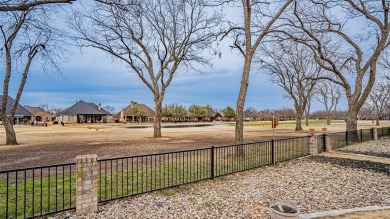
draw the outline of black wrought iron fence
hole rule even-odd
[[[275,140],[235,145],[214,147],[192,150],[128,157],[99,160],[99,175],[98,198],[99,202],[104,202],[115,199],[182,185],[225,175],[262,166],[271,164],[282,161],[298,158],[309,154],[308,148],[309,136]]]
[[[390,127],[380,127],[382,128],[377,128],[377,130],[378,138],[386,136],[390,136]]]
[[[64,164],[47,166],[32,168],[3,171],[0,172],[0,218],[27,218],[47,215],[55,212],[59,212],[75,208],[75,196],[76,192],[75,179],[75,166],[74,162],[69,164]]]

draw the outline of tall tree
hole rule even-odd
[[[388,107],[390,103],[390,82],[385,82],[377,83],[372,90],[369,96],[368,100],[369,100],[367,104],[371,106],[370,108],[371,108],[373,115],[375,115],[376,125],[379,126],[380,124],[379,119],[383,118],[385,115]]]
[[[190,106],[188,111],[195,114],[198,117],[205,117],[207,114],[207,109],[204,107],[196,105],[192,105]]]
[[[235,138],[236,143],[243,143],[244,139],[243,131],[244,109],[245,102],[249,81],[249,76],[251,71],[252,61],[256,51],[261,43],[263,41],[267,34],[271,32],[275,23],[281,15],[287,8],[291,4],[292,0],[282,1],[281,6],[279,1],[263,0],[265,1],[251,0],[242,0],[243,19],[244,19],[242,24],[237,24],[229,21],[230,27],[223,36],[222,39],[230,34],[234,40],[232,47],[237,49],[244,58],[244,65],[243,67],[240,88],[237,100],[236,109],[236,115]]]
[[[6,133],[6,144],[18,144],[13,126],[15,113],[25,86],[31,65],[38,59],[41,62],[44,69],[50,65],[58,70],[56,61],[63,56],[61,46],[63,42],[59,42],[61,35],[58,30],[50,26],[49,22],[52,7],[48,7],[53,1],[42,2],[38,5],[30,4],[26,4],[30,1],[2,1],[0,4],[0,29],[1,53],[0,57],[4,58],[5,68],[1,103],[0,114]],[[7,110],[7,104],[9,93],[11,78],[19,77],[14,73],[22,72],[12,108]],[[71,1],[61,1],[60,3]]]
[[[228,106],[223,110],[224,114],[225,117],[231,119],[229,118],[234,118],[235,116],[235,112],[233,108],[229,106]]]
[[[312,52],[317,63],[324,69],[332,73],[334,77],[323,77],[320,79],[327,79],[341,86],[344,90],[348,104],[348,112],[346,120],[346,129],[349,131],[357,130],[357,115],[359,111],[364,104],[374,84],[377,73],[377,65],[381,55],[388,46],[389,42],[390,25],[389,20],[389,5],[386,0],[345,0],[341,1],[325,0],[303,0],[295,3],[294,16],[285,19],[287,27],[282,31],[288,38],[306,45]],[[355,27],[352,32],[350,27],[353,25]]]
[[[318,78],[321,74],[322,70],[311,57],[311,52],[304,46],[296,43],[288,42],[283,43],[271,43],[266,46],[269,46],[262,51],[264,51],[262,55],[265,59],[261,59],[262,64],[262,68],[264,68],[271,78],[272,82],[284,89],[287,93],[287,97],[293,100],[296,114],[296,124],[295,131],[303,131],[301,121],[309,100],[313,92],[316,82],[311,78]]]
[[[333,115],[332,110],[336,111],[338,103],[339,103],[341,96],[340,86],[332,82],[327,80],[324,80],[319,82],[317,87],[316,90],[316,94],[315,96],[317,101],[323,104],[325,108],[325,118],[327,122],[327,125],[331,125],[332,113]]]
[[[82,46],[94,47],[107,53],[118,60],[127,64],[130,68],[141,80],[153,94],[155,106],[154,132],[153,136],[157,138],[161,137],[162,104],[166,90],[179,69],[184,71],[188,68],[196,68],[197,64],[204,65],[209,64],[209,58],[205,55],[204,51],[210,48],[211,43],[216,39],[216,30],[219,26],[221,18],[219,14],[207,7],[203,0],[185,0],[181,1],[169,0],[135,0],[129,1],[113,0],[108,3],[96,3],[89,9],[85,8],[73,15],[74,19],[71,25],[77,33],[76,38]]]

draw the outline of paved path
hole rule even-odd
[[[366,155],[358,154],[347,153],[333,152],[325,152],[318,155],[321,156],[332,157],[341,158],[345,158],[359,160],[363,160],[375,162],[379,163],[390,164],[390,158],[379,157]]]
[[[386,210],[385,213],[389,212],[390,208],[390,206],[367,206],[369,207],[365,207],[348,209],[335,210],[319,212],[306,214],[301,214],[300,217],[302,219],[324,218],[328,217],[336,218],[338,218],[334,216],[339,216],[364,211],[364,216],[368,216],[366,217],[369,218],[375,218],[376,211],[379,210]],[[342,217],[345,218],[349,218],[347,217]],[[390,216],[386,218],[390,218]],[[363,215],[359,215],[362,216],[363,216]],[[350,217],[353,218],[355,217]]]

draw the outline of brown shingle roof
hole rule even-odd
[[[136,116],[131,114],[131,109],[136,108],[138,108],[137,107],[141,109],[146,113],[146,117],[154,117],[155,115],[155,111],[150,108],[144,104],[141,104],[131,101],[131,104],[122,110],[121,111],[123,111],[125,116]],[[120,113],[121,114],[119,111],[119,113],[114,116],[116,117],[120,117]]]

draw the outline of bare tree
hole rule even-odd
[[[232,35],[233,41],[233,45],[230,47],[237,49],[244,58],[244,63],[239,93],[236,106],[236,115],[235,138],[236,143],[242,143],[244,139],[243,132],[244,108],[247,90],[249,83],[249,77],[253,58],[257,49],[266,36],[271,32],[275,23],[281,15],[287,8],[291,4],[292,0],[282,1],[281,6],[279,1],[274,1],[266,0],[262,1],[254,0],[242,0],[243,17],[244,19],[242,24],[237,24],[230,21],[230,29],[223,35],[222,39],[228,35]]]
[[[27,11],[34,7],[43,6],[49,4],[69,3],[70,3],[76,0],[3,0],[1,1],[0,2],[0,12],[20,11]]]
[[[324,80],[319,82],[315,92],[316,94],[315,96],[317,101],[323,104],[325,108],[325,117],[327,124],[327,125],[331,125],[332,114],[332,110],[336,111],[338,103],[339,103],[341,96],[340,86],[339,85],[327,80]]]
[[[104,109],[111,114],[114,114],[115,112],[115,107],[108,105],[104,106],[103,109]]]
[[[286,23],[286,27],[283,32],[287,38],[303,44],[312,50],[316,62],[324,69],[332,73],[336,77],[323,77],[320,79],[327,79],[341,86],[347,98],[348,106],[348,114],[346,120],[346,127],[348,131],[357,130],[357,114],[369,95],[374,84],[377,73],[377,63],[384,50],[388,47],[389,43],[390,24],[389,21],[389,6],[386,0],[375,1],[367,0],[361,0],[357,1],[351,0],[336,1],[330,0],[304,0],[295,3],[294,13],[293,17],[285,18]],[[355,25],[354,31],[349,30],[350,25]],[[359,28],[359,24],[364,24]],[[336,11],[342,11],[338,14]]]
[[[204,51],[211,49],[210,45],[217,37],[216,29],[220,24],[221,16],[216,11],[212,12],[202,0],[185,0],[181,1],[169,0],[139,0],[127,1],[113,0],[106,4],[97,3],[89,9],[84,9],[74,14],[74,19],[71,24],[72,28],[78,32],[76,38],[82,46],[94,47],[107,53],[116,59],[127,64],[149,89],[153,93],[155,106],[154,135],[155,139],[161,137],[162,104],[166,90],[178,70],[195,69],[197,64],[202,65],[209,65],[209,58]]]
[[[377,83],[372,90],[369,96],[368,100],[367,105],[369,105],[371,111],[375,117],[376,123],[377,126],[381,125],[380,124],[379,120],[382,119],[385,115],[388,107],[390,103],[390,83],[388,82],[384,82],[380,83]]]
[[[284,89],[288,93],[287,97],[292,99],[293,101],[296,113],[296,124],[295,131],[303,131],[301,124],[302,117],[307,107],[308,101],[311,96],[315,86],[315,81],[311,78],[318,78],[321,74],[322,70],[311,57],[311,52],[304,46],[300,44],[289,42],[284,42],[284,44],[277,43],[267,44],[268,48],[265,48],[262,57],[265,57],[259,61],[262,62],[262,66],[270,76],[272,82]]]
[[[4,58],[5,70],[0,111],[0,116],[3,122],[6,133],[6,144],[17,144],[16,134],[13,128],[14,116],[27,79],[31,64],[35,61],[41,61],[43,69],[50,67],[57,68],[56,61],[58,57],[62,57],[62,50],[59,49],[61,46],[58,41],[61,37],[59,31],[52,27],[48,24],[50,11],[48,6],[40,5],[42,6],[31,7],[22,11],[4,11],[0,12],[0,17],[1,23],[0,27],[1,41],[1,53],[0,57]],[[12,77],[17,77],[17,71],[21,71],[20,81],[18,87],[14,103],[11,108],[7,110],[7,104],[9,93],[10,81]],[[0,4],[5,6],[8,2]]]
[[[308,98],[307,97],[307,102],[305,110],[305,122],[306,124],[304,125],[309,126],[309,121],[311,109],[311,105],[313,97],[315,93],[315,92],[314,90]]]

